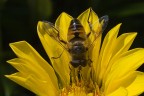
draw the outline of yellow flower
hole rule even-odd
[[[137,48],[130,50],[129,49],[137,33],[133,32],[125,33],[117,37],[121,23],[117,25],[108,32],[104,39],[101,45],[101,40],[102,34],[100,34],[102,29],[103,21],[99,23],[99,19],[95,12],[90,8],[89,8],[80,15],[78,19],[83,26],[86,33],[87,34],[92,31],[90,27],[93,27],[93,31],[101,35],[96,37],[96,40],[94,40],[96,34],[91,34],[87,39],[89,44],[93,42],[93,47],[90,48],[88,53],[90,54],[89,58],[91,59],[91,64],[84,67],[75,68],[70,64],[71,58],[70,53],[66,50],[67,46],[63,43],[59,44],[62,42],[68,43],[68,31],[70,23],[73,18],[69,15],[63,12],[58,18],[55,23],[53,28],[50,23],[41,21],[39,21],[37,27],[38,35],[45,50],[51,61],[51,65],[43,59],[33,47],[25,41],[21,41],[13,43],[10,43],[10,46],[18,58],[13,59],[8,61],[12,66],[18,70],[18,72],[10,75],[6,75],[6,77],[12,80],[22,86],[26,88],[39,96],[136,96],[144,92],[144,73],[136,70],[144,63],[144,48]],[[92,23],[95,26],[91,26]]]

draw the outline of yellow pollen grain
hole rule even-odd
[[[87,93],[87,91],[85,87],[77,86],[73,85],[73,86],[65,88],[62,89],[60,96],[104,96],[100,94],[98,90],[96,90],[93,92]]]

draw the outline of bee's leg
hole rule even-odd
[[[81,86],[81,81],[82,83],[83,77],[81,71],[82,70],[82,66],[80,65],[77,70],[76,72],[78,73],[76,73],[77,77],[77,85],[80,86]]]
[[[91,32],[90,31],[87,35],[87,38],[90,36]]]
[[[91,68],[92,61],[90,57],[90,53],[88,49],[88,47],[86,48],[87,56],[87,66],[88,64]]]
[[[80,82],[82,77],[81,72],[82,67],[81,64],[78,68],[78,72],[77,70],[78,74],[77,72],[78,76]]]
[[[59,39],[62,43],[67,44],[67,42],[63,40],[62,41],[59,37]]]
[[[64,51],[63,49],[62,53],[59,53],[61,54],[57,57],[50,57],[53,59],[57,59],[61,57]]]
[[[92,67],[92,60],[90,58],[87,60],[87,64],[91,67]]]
[[[70,73],[70,81],[71,85],[74,84],[76,84],[78,86],[80,81],[80,77],[81,73],[80,72],[79,67],[75,68],[72,66]]]
[[[87,64],[90,68],[91,70],[90,74],[91,80],[93,80],[94,82],[95,78],[95,70],[94,70],[92,58],[90,58],[90,54],[91,55],[89,51],[88,49],[87,56],[88,60],[87,58]]]

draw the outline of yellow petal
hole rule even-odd
[[[59,35],[58,31],[53,28],[49,23],[45,22],[39,21],[37,27],[37,29],[38,35],[44,48],[46,51],[46,52],[51,60],[52,57],[59,57],[64,49],[63,48],[61,44],[62,43],[58,43],[61,42],[57,40],[60,40],[56,38],[58,38],[58,33]]]
[[[89,51],[88,49],[89,53],[87,53],[91,55],[89,55],[89,59],[90,57],[92,61],[93,61],[93,65],[96,66],[98,65],[95,63],[94,62],[97,61],[98,61],[98,57],[100,49],[101,41],[101,39],[102,35],[100,35],[94,42],[92,45],[92,47],[90,47]]]
[[[127,33],[123,34],[116,39],[116,42],[114,46],[115,48],[113,50],[112,56],[113,54],[113,56],[108,65],[108,68],[107,68],[105,73],[103,77],[104,77],[103,81],[104,80],[105,83],[105,79],[107,76],[107,75],[109,72],[114,61],[118,59],[121,54],[129,49],[134,39],[137,34],[138,33],[133,33],[135,32],[131,33]]]
[[[143,56],[144,52],[144,49],[142,48],[137,48],[130,50],[122,54],[118,60],[116,61],[115,62],[112,67],[111,70],[112,71],[119,71],[117,69],[121,70],[122,72],[122,74],[119,70],[120,75],[122,75],[126,73],[128,72],[126,71],[132,71],[133,69],[133,71],[140,67],[144,61],[143,58],[144,60],[144,54]],[[122,67],[125,66],[125,68]]]
[[[69,66],[70,59],[68,55],[68,51],[61,46],[65,46],[61,44],[60,44],[55,37],[51,37],[50,33],[51,34],[56,34],[56,30],[55,30],[47,23],[39,21],[38,24],[37,28],[38,32],[38,35],[44,48],[46,51],[46,52],[48,55],[55,70],[58,74],[60,77],[62,84],[65,85],[69,84],[69,78],[70,80],[69,75],[70,71]],[[56,35],[51,35],[54,36]]]
[[[57,89],[51,84],[51,82],[46,81],[42,81],[38,78],[36,78],[31,75],[27,77],[22,77],[24,76],[20,73],[16,73],[11,75],[6,75],[6,77],[12,80],[22,86],[33,92],[38,95],[43,96],[52,96],[50,95],[54,96],[58,96],[58,94],[59,94]]]
[[[99,24],[99,19],[95,12],[90,8],[88,9],[78,16],[78,20],[79,19],[81,23],[84,27],[86,34],[87,34],[91,31],[90,29],[89,22],[91,25],[95,25],[93,26],[92,26],[94,30],[93,31],[97,32]]]
[[[5,75],[5,76],[18,84],[28,89],[29,91],[30,89],[30,88],[26,86],[24,82],[26,82],[26,78],[28,78],[22,74],[23,73],[18,72],[10,75]]]
[[[70,84],[70,70],[68,66],[70,66],[70,62],[68,58],[67,60],[68,56],[67,58],[67,53],[63,52],[63,54],[59,57],[61,58],[55,59],[52,60],[53,66],[56,71],[58,74],[63,85],[62,86],[64,87]]]
[[[101,39],[102,35],[100,35],[95,41],[92,46],[92,47],[89,48],[88,53],[88,58],[92,61],[91,64],[93,66],[92,69],[93,71],[91,72],[95,72],[91,74],[93,75],[92,78],[95,79],[96,79],[96,73],[95,73],[97,69],[98,65],[99,67],[98,63],[99,55],[101,43]],[[86,72],[84,73],[87,73],[87,69]],[[89,74],[90,76],[92,75],[90,74]]]
[[[126,74],[124,74],[126,75],[122,77],[117,79],[113,80],[114,81],[108,84],[110,85],[103,85],[105,86],[104,90],[106,94],[108,94],[116,90],[120,87],[125,87],[125,88],[131,84],[134,80],[136,77],[138,73],[138,72],[133,71],[131,72],[130,72]],[[107,84],[107,83],[106,82],[106,84]],[[107,86],[108,86],[108,87],[107,88]]]
[[[67,42],[68,29],[70,25],[70,21],[72,20],[72,17],[66,13],[64,12],[62,13],[61,13],[59,17],[57,19],[55,23],[55,27],[58,28],[60,37],[61,37],[61,39]]]
[[[114,54],[119,55],[124,52],[128,50],[133,42],[133,41],[135,38],[137,34],[138,33],[135,32],[131,33],[127,33],[123,34],[117,38],[115,46],[113,53],[113,55],[116,55]]]
[[[10,42],[10,46],[15,53],[20,59],[14,59],[8,62],[10,63],[14,66],[20,69],[18,70],[21,71],[19,70],[23,71],[23,73],[25,72],[27,73],[24,75],[28,74],[27,72],[31,72],[29,74],[34,74],[32,75],[37,76],[42,78],[38,78],[43,80],[44,79],[50,82],[52,82],[53,86],[55,86],[56,89],[60,89],[58,87],[57,81],[58,83],[57,78],[53,69],[43,58],[39,55],[35,49],[26,42],[24,41],[19,41],[21,42],[11,43]],[[25,67],[27,69],[29,70],[26,72]],[[18,64],[23,64],[21,65]]]
[[[31,89],[35,89],[33,90],[38,93],[35,93],[40,96],[58,96],[59,94],[59,90],[56,89],[55,86],[54,86],[50,83],[52,82],[39,80],[39,78],[35,78],[32,76],[30,76],[25,83],[25,84],[31,88]]]
[[[30,74],[31,73],[28,69],[27,71],[27,67],[24,67],[28,65],[28,68],[31,69],[31,66],[33,69],[32,65],[33,67],[33,64],[29,63],[26,64],[26,60],[18,58],[16,58],[14,59],[8,60],[7,62],[12,65],[16,70],[17,68],[17,72],[18,71],[22,74],[26,76]]]
[[[127,96],[128,93],[126,89],[122,87],[120,87],[120,88],[110,94],[106,95],[107,96]]]
[[[139,95],[144,92],[144,73],[140,72],[139,73],[134,81],[131,85],[126,88],[128,92],[128,96],[135,96]]]
[[[17,58],[10,60],[7,62],[9,63],[14,67],[20,72],[24,75],[26,76],[31,75],[31,74],[37,78],[41,79],[42,80],[46,80],[51,79],[51,77],[50,79],[48,74],[50,73],[48,73],[40,66],[39,65],[37,62],[33,62],[29,60],[25,59]],[[46,64],[48,64],[47,62]]]
[[[131,50],[127,52],[120,56],[122,57],[116,61],[115,62],[111,68],[111,70],[108,75],[106,82],[105,80],[107,90],[108,89],[113,89],[111,88],[114,84],[113,83],[118,80],[120,80],[120,78],[123,78],[126,74],[130,73],[135,70],[143,64],[144,60],[144,54],[143,56],[144,52],[144,49],[135,49]]]
[[[103,75],[105,72],[107,68],[109,60],[111,59],[112,53],[114,49],[114,46],[116,41],[117,35],[119,31],[120,25],[122,24],[118,24],[118,25],[111,29],[107,34],[104,39],[101,50],[100,49],[100,54],[98,64],[96,71],[96,75],[98,80],[99,78],[98,83],[99,84],[100,84],[103,77]]]

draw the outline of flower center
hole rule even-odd
[[[96,89],[92,89],[88,86],[77,86],[74,84],[69,87],[65,88],[64,87],[61,91],[61,92],[60,96],[103,96],[100,92],[98,86]]]
[[[81,72],[79,70],[77,71],[78,70],[73,70],[72,74],[71,75],[71,84],[68,86],[62,89],[61,92],[60,96],[103,96],[101,92],[100,93],[100,89],[98,85],[90,78],[89,80],[85,80],[82,76]]]

